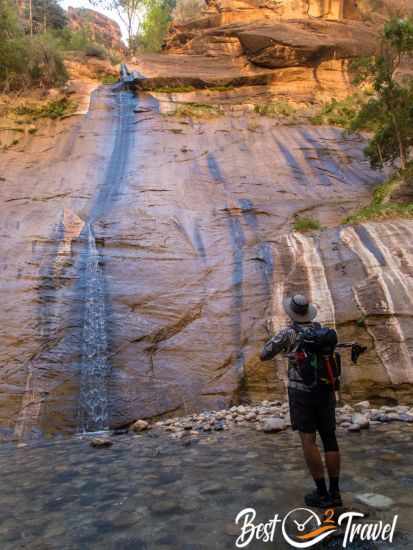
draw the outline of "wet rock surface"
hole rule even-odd
[[[285,360],[261,364],[257,356],[266,338],[265,321],[270,318],[275,329],[286,322],[281,303],[284,293],[306,291],[319,309],[321,322],[336,323],[341,340],[358,340],[370,349],[357,366],[352,366],[344,355],[344,390],[356,396],[376,395],[388,400],[408,397],[412,373],[410,351],[411,329],[411,222],[399,221],[334,229],[349,211],[369,199],[372,188],[383,176],[370,170],[362,152],[363,139],[344,136],[334,128],[282,127],[269,118],[242,114],[201,121],[162,116],[153,97],[141,95],[136,100],[131,94],[106,87],[95,93],[88,116],[56,127],[3,156],[7,182],[2,185],[0,254],[4,264],[1,272],[2,320],[0,327],[0,419],[3,439],[78,430],[84,318],[84,259],[86,222],[91,219],[103,279],[108,368],[103,383],[107,393],[109,425],[114,428],[128,425],[137,419],[223,408],[240,399],[281,399],[285,394]],[[291,232],[295,216],[304,213],[317,217],[327,230],[310,237]],[[386,421],[392,422],[392,416],[382,412]]]
[[[90,436],[17,449],[7,443],[0,448],[0,466],[2,473],[0,545],[3,550],[14,550],[22,546],[55,549],[133,548],[181,550],[185,548],[213,549],[220,550],[233,548],[240,529],[235,524],[235,517],[244,507],[256,508],[258,521],[268,521],[277,513],[283,516],[292,509],[303,506],[303,496],[312,489],[312,483],[306,471],[298,436],[287,431],[272,435],[237,427],[234,432],[205,433],[198,442],[188,446],[154,431],[144,435],[118,436],[112,447],[102,450],[90,448]],[[399,515],[394,542],[390,544],[380,544],[379,548],[408,550],[413,544],[411,525],[413,520],[411,504],[412,470],[412,426],[407,424],[379,426],[376,430],[364,431],[359,434],[341,434],[339,440],[343,455],[342,493],[345,506],[368,515],[368,521],[391,521],[395,513]],[[382,460],[383,453],[401,455],[397,467]],[[368,493],[378,495],[364,504],[357,501],[355,496]],[[278,530],[275,544],[277,548],[290,549]],[[269,548],[271,544],[254,541],[253,550]],[[352,550],[373,549],[365,544],[348,545]],[[392,501],[389,509],[379,511],[372,503],[381,505]],[[342,547],[341,540],[331,540],[329,548]]]

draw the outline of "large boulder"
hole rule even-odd
[[[273,23],[269,25],[253,27],[238,31],[237,34],[244,52],[248,59],[254,64],[271,68],[279,68],[297,66],[316,66],[324,61],[334,59],[349,59],[363,55],[373,54],[376,46],[376,34],[364,24],[355,22],[339,22],[316,20],[295,20],[286,22]]]

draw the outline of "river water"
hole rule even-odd
[[[297,436],[290,431],[272,436],[247,428],[229,432],[217,432],[201,436],[198,441],[174,440],[164,433],[152,431],[143,435],[119,435],[113,438],[113,447],[106,449],[96,449],[89,446],[91,435],[46,443],[39,446],[17,448],[8,443],[0,448],[1,491],[0,496],[0,546],[2,550],[31,549],[47,550],[104,549],[153,550],[222,550],[235,548],[236,531],[234,519],[239,511],[246,507],[254,507],[261,522],[302,505],[302,495],[313,487],[306,473]],[[351,494],[372,492],[388,496],[396,502],[392,509],[381,513],[370,510],[370,519],[390,520],[395,513],[399,514],[394,544],[361,544],[348,547],[369,550],[383,548],[408,549],[413,547],[413,501],[411,496],[413,485],[413,425],[392,424],[388,426],[379,426],[358,434],[339,432],[343,456],[342,490],[347,504],[351,504]],[[252,550],[270,548],[288,548],[277,531],[273,544],[254,542],[247,547]],[[341,548],[341,543],[330,541],[325,548]]]

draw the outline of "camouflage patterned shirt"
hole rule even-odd
[[[304,329],[318,325],[318,323],[294,323],[294,324],[281,330],[266,343],[260,355],[260,360],[265,361],[270,360],[280,353],[290,353],[295,351],[299,332]],[[294,389],[309,392],[313,390],[305,384],[299,370],[298,364],[293,357],[288,357],[288,385],[289,389]]]

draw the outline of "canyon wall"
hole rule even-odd
[[[365,137],[343,135],[340,129],[302,125],[282,126],[278,119],[258,115],[249,107],[282,98],[306,104],[347,94],[350,89],[348,62],[355,56],[375,50],[375,29],[359,20],[350,3],[262,2],[211,2],[203,19],[173,29],[164,54],[136,58],[138,94],[107,86],[94,92],[87,116],[44,124],[35,135],[29,134],[2,153],[0,217],[0,297],[0,436],[8,440],[81,431],[82,371],[89,355],[91,365],[101,358],[107,367],[101,385],[104,389],[110,428],[125,426],[140,417],[150,418],[227,406],[238,401],[282,397],[286,390],[286,360],[261,363],[258,355],[267,337],[266,327],[269,321],[275,331],[287,322],[281,305],[284,294],[306,292],[319,309],[319,320],[337,328],[341,341],[357,340],[369,348],[355,367],[343,353],[343,391],[346,398],[406,399],[411,395],[412,371],[413,222],[404,220],[342,226],[345,216],[370,201],[373,189],[386,175],[372,171],[363,154]],[[167,116],[163,113],[190,102],[217,105],[224,109],[206,118]],[[294,220],[303,214],[318,218],[323,229],[309,236],[294,232]],[[85,306],[89,283],[85,277],[89,269],[99,273],[99,303]],[[158,87],[189,84],[194,86],[186,93],[159,92]],[[94,262],[87,261],[92,248]]]
[[[348,213],[370,199],[372,189],[384,176],[371,170],[363,156],[363,139],[343,136],[338,128],[281,127],[274,120],[252,114],[231,115],[200,122],[161,115],[154,99],[141,93],[138,103],[126,92],[111,92],[109,87],[95,93],[89,115],[66,129],[54,125],[5,154],[2,187],[0,253],[3,261],[0,279],[2,318],[0,325],[0,420],[3,438],[21,438],[78,431],[84,325],[84,256],[86,244],[86,221],[95,212],[93,228],[104,278],[109,371],[107,386],[110,427],[126,426],[138,417],[152,417],[227,406],[241,399],[275,398],[285,394],[285,360],[260,364],[258,355],[267,337],[266,323],[269,319],[276,330],[286,322],[280,302],[285,293],[305,290],[320,310],[319,319],[337,327],[341,340],[356,339],[370,348],[355,367],[344,352],[344,391],[347,396],[404,399],[412,383],[412,222],[400,221],[336,228]],[[294,217],[305,212],[318,218],[324,229],[311,237],[293,232]],[[112,171],[118,159],[123,167],[121,179]],[[115,150],[124,151],[122,158],[113,156]]]
[[[125,52],[125,46],[122,40],[122,34],[118,23],[110,18],[95,10],[84,8],[76,8],[68,6],[68,11],[69,27],[74,31],[84,30],[92,39],[110,49]]]
[[[186,84],[198,86],[196,80],[212,85],[228,85],[237,88],[243,80],[255,85],[260,81],[266,86],[269,99],[283,98],[296,103],[311,103],[344,97],[352,92],[351,60],[360,56],[367,56],[375,52],[378,43],[376,23],[366,22],[352,1],[285,0],[274,2],[263,2],[256,0],[210,0],[200,17],[183,22],[172,22],[164,47],[163,55],[139,55],[135,60],[134,68],[141,74],[140,89],[154,89],[158,86]]]

